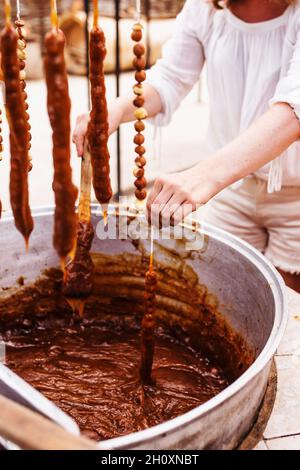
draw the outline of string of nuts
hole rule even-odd
[[[17,52],[19,61],[20,71],[20,76],[22,91],[24,98],[26,110],[27,125],[28,139],[29,144],[28,145],[29,152],[31,148],[31,143],[32,137],[30,132],[31,128],[29,121],[30,117],[27,111],[29,107],[27,100],[28,96],[26,92],[26,75],[25,71],[26,63],[26,43],[24,34],[23,29],[25,25],[24,21],[20,20],[16,20],[15,24],[18,36],[18,45]],[[32,159],[29,153],[28,155],[29,161],[28,171],[32,171]]]
[[[148,116],[146,109],[144,108],[145,100],[143,94],[143,86],[142,84],[146,78],[145,66],[146,68],[145,55],[145,47],[141,42],[143,38],[143,26],[139,23],[134,24],[131,36],[132,40],[136,43],[133,49],[134,55],[133,66],[136,71],[135,76],[136,83],[133,88],[134,93],[136,97],[133,102],[134,106],[136,107],[135,114],[136,121],[134,125],[136,132],[137,132],[134,138],[134,143],[136,144],[135,151],[137,155],[135,162],[136,166],[133,173],[136,179],[134,183],[136,188],[135,193],[136,198],[140,201],[146,200],[147,194],[146,190],[147,184],[144,168],[146,164],[146,159],[144,155],[146,151],[144,145],[143,146],[145,139],[143,133],[145,129],[145,123],[143,122]]]

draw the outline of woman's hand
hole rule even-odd
[[[77,153],[79,157],[83,157],[84,145],[85,139],[87,131],[89,119],[89,114],[82,114],[77,117],[76,121],[76,125],[73,133],[72,140],[72,141],[76,146]]]
[[[205,161],[199,164],[195,167],[186,171],[162,176],[157,179],[147,201],[147,215],[149,222],[157,226],[163,226],[176,225],[182,221],[187,215],[194,211],[207,202],[219,191],[218,186],[207,173]]]
[[[87,132],[89,120],[89,114],[83,114],[78,116],[73,134],[72,140],[76,147],[78,156],[81,157],[83,156],[84,147],[85,139]],[[123,115],[123,109],[118,100],[117,100],[111,104],[108,109],[109,129],[109,135],[115,132],[121,124]]]

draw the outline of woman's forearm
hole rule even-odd
[[[160,96],[158,92],[154,88],[147,84],[143,85],[145,104],[144,106],[147,111],[149,118],[155,117],[162,109],[162,104]],[[133,93],[126,96],[121,97],[116,99],[112,104],[113,107],[120,107],[121,111],[121,123],[125,123],[130,122],[135,120],[134,113],[136,109],[133,104],[133,102],[136,97]]]
[[[115,99],[108,104],[109,136],[116,131],[122,123],[130,122],[135,120],[134,112],[136,109],[133,104],[133,102],[136,97],[132,91],[131,95],[126,96]],[[90,115],[85,113],[77,118],[76,126],[73,135],[73,141],[76,145],[78,156],[82,157],[84,150],[84,144]],[[144,89],[145,107],[149,117],[155,117],[162,109],[162,102],[160,96],[152,86],[145,84]]]
[[[294,142],[300,138],[300,124],[292,108],[287,103],[279,103],[274,105],[260,118],[244,132],[238,137],[218,151],[207,161],[208,169],[211,169],[211,175],[213,178],[218,192],[233,183],[257,170],[274,159],[287,149]]]
[[[292,108],[288,104],[280,103],[274,105],[247,130],[234,140],[225,146],[209,158],[202,161],[194,167],[183,172],[165,175],[160,177],[156,180],[147,202],[148,219],[155,223],[161,220],[165,223],[179,223],[183,218],[200,205],[206,203],[218,193],[233,183],[257,170],[278,156],[300,137],[300,124]]]

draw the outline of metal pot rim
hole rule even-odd
[[[166,422],[138,432],[123,436],[102,441],[97,445],[101,449],[107,449],[131,447],[177,430],[186,426],[220,405],[226,400],[236,394],[261,372],[274,355],[284,334],[288,319],[288,307],[284,282],[282,278],[275,268],[261,253],[246,242],[228,233],[209,224],[204,223],[201,229],[195,229],[229,246],[233,249],[238,249],[240,253],[250,261],[263,275],[269,284],[274,298],[275,310],[274,322],[271,333],[267,342],[260,354],[251,366],[234,382],[224,390],[210,400],[186,413]],[[53,215],[53,206],[46,207],[37,207],[32,210],[34,217]],[[100,205],[96,204],[92,204],[92,212],[99,214]],[[3,217],[4,221],[12,218],[11,213],[6,213]],[[185,223],[185,227],[192,228],[192,225]]]

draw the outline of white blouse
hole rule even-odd
[[[239,19],[227,9],[217,10],[204,0],[187,0],[182,12],[177,16],[175,33],[170,41],[164,46],[163,56],[149,72],[147,82],[157,90],[161,97],[163,105],[162,113],[157,116],[156,121],[157,125],[166,125],[182,100],[197,81],[205,62],[207,66],[208,83],[210,102],[210,121],[208,135],[208,144],[212,153],[233,139],[250,126],[252,122],[263,114],[272,103],[285,102],[290,104],[300,120],[300,5],[290,5],[282,15],[272,20],[256,23],[248,23]],[[261,178],[267,180],[269,174],[269,192],[280,190],[281,184],[295,186],[300,186],[300,140],[292,145],[276,160],[257,171],[256,175]]]

